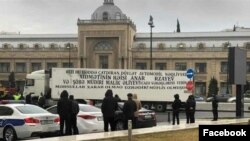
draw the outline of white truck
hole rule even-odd
[[[87,99],[92,101],[97,102],[101,101],[104,97],[105,93],[107,89],[112,89],[114,94],[117,94],[123,100],[127,100],[127,93],[133,93],[137,94],[139,99],[142,103],[143,107],[148,108],[154,107],[158,111],[165,111],[167,104],[171,104],[174,99],[174,95],[178,93],[180,96],[181,101],[185,102],[189,95],[193,92],[186,89],[187,82],[193,81],[186,77],[186,71],[166,70],[162,71],[158,70],[136,70],[114,69],[97,69],[75,68],[53,68],[49,72],[44,70],[32,72],[31,74],[27,74],[26,81],[26,85],[24,89],[24,94],[34,93],[33,97],[34,96],[38,97],[42,91],[45,95],[49,88],[51,88],[51,98],[54,100],[58,100],[62,91],[67,90],[70,94],[74,95],[75,99]]]

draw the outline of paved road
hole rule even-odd
[[[211,109],[212,109],[211,102],[197,102],[196,110],[197,108],[197,110],[195,114],[195,118],[198,119],[206,119],[211,120],[213,117]],[[219,118],[235,118],[236,116],[235,110],[236,108],[235,103],[219,103],[219,109],[218,107],[219,113]],[[172,114],[170,111],[169,114],[171,115],[168,115],[168,111],[163,113],[156,113],[157,122],[168,122],[168,116],[169,116],[170,116],[170,120],[172,120]],[[248,108],[250,105],[250,103],[245,103],[244,106],[245,111],[248,111],[244,113],[244,117],[249,117],[250,119],[250,110],[248,110]],[[184,111],[180,113],[180,119],[183,119],[183,121],[186,117],[185,113]]]

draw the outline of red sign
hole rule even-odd
[[[190,91],[193,90],[193,81],[188,81],[186,84],[187,91],[188,90]]]

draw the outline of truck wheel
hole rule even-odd
[[[4,141],[15,141],[17,138],[16,132],[15,132],[14,128],[10,127],[12,126],[7,126],[4,130],[3,135]]]
[[[150,109],[150,104],[149,103],[145,103],[144,105],[143,103],[143,107],[146,109]]]
[[[159,104],[156,104],[156,111],[158,112],[162,112],[166,111],[166,104],[161,104],[163,103]]]

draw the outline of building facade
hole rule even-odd
[[[0,81],[4,86],[8,85],[8,77],[11,71],[15,71],[17,85],[23,86],[25,81],[25,75],[33,71],[41,69],[48,69],[54,67],[69,67],[92,68],[117,69],[150,69],[150,33],[137,33],[135,24],[114,4],[113,0],[104,0],[104,3],[94,11],[90,19],[86,20],[78,19],[77,23],[78,29],[78,34],[56,34],[52,35],[36,34],[0,34]],[[195,75],[194,79],[195,85],[195,89],[194,93],[197,95],[206,96],[210,79],[214,77],[218,80],[219,88],[219,93],[226,93],[227,88],[231,94],[235,94],[235,87],[227,84],[228,75],[227,74],[227,65],[228,47],[232,46],[244,49],[247,53],[247,80],[250,80],[250,29],[242,28],[236,28],[236,31],[204,32],[184,32],[182,33],[172,32],[152,33],[152,67],[156,70],[186,70],[189,68],[195,69]]]

